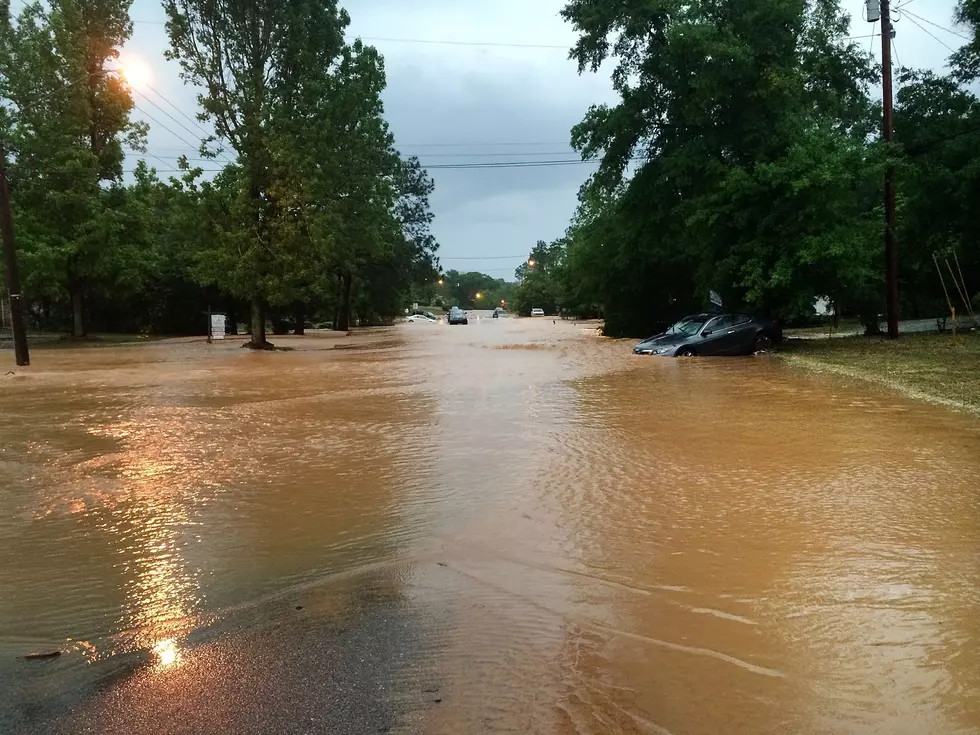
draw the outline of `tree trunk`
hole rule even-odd
[[[234,336],[238,334],[237,323],[237,309],[232,305],[227,309],[226,316],[226,334]]]
[[[273,346],[266,340],[265,310],[261,298],[254,296],[251,302],[251,341],[246,345],[252,349],[269,349]]]
[[[270,309],[270,321],[272,322],[273,334],[278,336],[287,335],[289,332],[290,326],[287,319],[284,318],[281,308]]]
[[[77,339],[85,338],[87,334],[84,311],[84,292],[81,283],[73,283],[70,289],[73,317],[73,337]]]
[[[869,336],[874,336],[882,334],[878,317],[877,310],[862,311],[861,316],[861,322],[865,329],[864,335]]]
[[[334,326],[335,330],[346,332],[350,329],[351,302],[352,286],[352,274],[348,272],[341,275],[342,293],[342,300],[340,309],[339,320]]]
[[[294,335],[305,335],[305,306],[301,303],[297,303],[294,309]]]

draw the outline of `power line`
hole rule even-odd
[[[145,115],[149,120],[157,125],[191,148],[195,148],[194,144],[190,143],[165,125],[152,116],[144,109],[134,102],[134,107]]]
[[[422,153],[420,157],[427,158],[446,158],[461,157],[465,156],[478,158],[489,157],[536,156],[560,156],[565,155],[575,151],[567,150],[561,151],[535,151],[493,152],[470,152],[448,153]]]
[[[938,38],[938,37],[916,21],[909,13],[909,21],[936,41],[952,53],[954,52],[954,49],[944,42]]]
[[[429,45],[442,45],[472,47],[525,48],[532,49],[545,49],[569,51],[574,44],[549,44],[514,42],[482,41],[469,41],[446,39],[434,39],[394,37],[356,36],[355,38],[363,41],[389,43],[399,43]],[[165,21],[158,21],[138,19],[132,21],[137,24],[156,25],[165,25]],[[841,40],[853,40],[867,38],[866,35],[845,37]]]
[[[140,95],[144,99],[165,115],[184,130],[193,136],[197,136],[197,133],[186,126],[165,110],[158,104],[144,93],[134,88],[133,91]],[[187,143],[186,139],[180,138],[183,142]]]
[[[551,49],[569,51],[572,45],[543,44],[512,42],[492,42],[431,39],[424,39],[389,37],[380,37],[360,36],[361,40],[373,42],[437,45],[476,47],[520,48],[535,49]]]
[[[520,48],[552,49],[569,51],[571,44],[567,45],[512,42],[496,42],[466,41],[435,39],[428,39],[393,37],[355,36],[355,38],[363,41],[418,44],[487,47]],[[137,24],[154,25],[165,25],[165,21],[158,21],[138,19],[132,21]]]
[[[478,141],[457,143],[409,143],[397,144],[393,147],[400,149],[413,148],[436,148],[440,149],[473,147],[471,148],[508,147],[561,146],[568,146],[570,142],[566,141],[536,142],[482,142]],[[155,146],[156,150],[184,151],[185,147],[167,146]],[[523,151],[520,155],[539,155],[538,151]]]
[[[596,157],[588,159],[566,159],[543,161],[505,161],[444,164],[422,165],[427,170],[472,170],[522,168],[557,167],[575,165],[580,165],[600,162]],[[916,146],[917,150],[922,150],[958,137],[975,132],[980,132],[980,126],[957,132]],[[224,170],[224,168],[201,168],[202,172],[216,173]],[[649,160],[650,156],[635,156],[628,159],[632,161],[642,161]],[[158,173],[179,172],[183,169],[174,168],[172,169],[158,169]],[[501,259],[524,257],[523,256],[495,256]],[[188,158],[189,161],[205,161],[211,159]],[[463,256],[451,259],[463,260]],[[132,170],[126,170],[125,173],[132,173]],[[159,160],[159,157],[148,154]]]
[[[930,25],[967,41],[973,40],[967,36],[957,32],[949,28],[945,27],[912,12],[906,10],[903,14],[910,16]]]
[[[598,163],[600,159],[569,159],[567,160],[529,161],[480,163],[440,164],[422,165],[427,170],[491,170],[524,169],[559,167]],[[200,168],[202,172],[218,173],[224,170],[224,168]],[[647,160],[647,157],[637,157],[629,160]],[[128,169],[128,173],[133,172]],[[172,169],[176,171],[180,169]]]
[[[169,162],[165,161],[161,158],[151,153],[147,152],[146,155],[156,160],[165,166],[172,166],[173,164]]]
[[[440,260],[468,261],[471,260],[499,260],[526,259],[528,255],[499,256],[501,255],[483,256],[444,256],[436,254]]]
[[[478,162],[471,163],[422,165],[427,170],[475,170],[518,169],[558,167],[598,163],[600,159],[568,159],[566,160],[531,161],[506,161],[482,163]],[[223,168],[200,169],[205,172],[221,172]],[[648,157],[636,157],[629,160],[646,160]]]
[[[928,152],[929,149],[939,144],[944,143],[969,134],[976,133],[980,133],[980,126],[968,128],[946,136],[922,143],[918,145],[910,146],[907,150],[908,155],[913,156]]]
[[[445,170],[498,169],[523,168],[556,167],[597,163],[599,159],[576,159],[537,161],[519,161],[476,163],[444,164],[436,164],[424,167],[428,169]]]
[[[568,141],[561,141],[559,142],[483,142],[461,143],[405,143],[395,147],[408,148],[421,148],[425,147],[438,148],[481,147],[500,147],[543,146],[554,146],[568,145]]]
[[[196,131],[191,130],[188,126],[182,123],[169,113],[153,100],[145,94],[137,89],[133,88],[133,90],[184,130],[192,135],[197,135]],[[181,138],[167,128],[163,128],[173,135],[189,145],[185,139]],[[175,109],[178,109],[157,91],[157,94]],[[222,154],[223,159],[228,163],[233,163],[226,155]],[[198,152],[200,149],[200,142],[197,147]],[[146,114],[145,110],[142,111]]]
[[[166,165],[173,165],[173,162],[182,159],[186,159],[187,161],[198,162],[214,163],[216,159],[210,158],[202,158],[183,155],[169,155],[165,154],[159,155],[154,154],[148,150],[146,154],[158,160],[168,159],[171,162]]]
[[[146,83],[146,87],[162,99],[180,115],[196,127],[201,134],[207,137],[212,135],[202,127],[199,122],[196,121],[171,102],[167,97],[150,85]]]

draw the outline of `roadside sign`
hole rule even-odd
[[[714,291],[709,291],[709,297],[711,304],[720,309],[723,307],[723,302],[722,298],[718,293]]]
[[[219,314],[215,313],[211,315],[211,338],[216,340],[225,338],[226,322],[226,318],[225,314]]]

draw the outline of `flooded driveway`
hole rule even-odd
[[[668,360],[632,358],[626,343],[603,340],[585,326],[548,320],[480,319],[467,326],[407,325],[354,337],[280,338],[293,352],[254,354],[232,339],[209,347],[197,339],[129,346],[36,351],[32,369],[0,378],[0,732],[127,733],[279,732],[590,733],[980,733],[980,421],[835,379],[800,375],[775,359]],[[56,651],[57,659],[23,660],[24,653]]]

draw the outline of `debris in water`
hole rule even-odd
[[[26,660],[41,660],[57,658],[62,655],[62,651],[58,650],[42,653],[33,653],[22,656]]]

